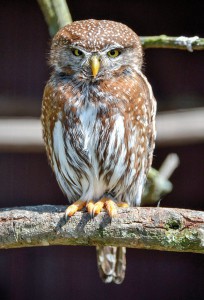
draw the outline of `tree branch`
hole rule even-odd
[[[193,50],[204,50],[204,38],[199,38],[198,36],[190,37],[181,36],[179,37],[170,37],[165,35],[162,35],[158,36],[150,36],[140,37],[140,39],[142,43],[144,49],[151,48],[167,48],[172,49],[187,50],[191,52],[193,52]]]
[[[84,245],[88,246],[103,245],[109,245],[122,246],[134,248],[172,251],[204,253],[204,212],[180,209],[164,208],[136,208],[118,209],[118,214],[111,220],[104,211],[92,220],[87,212],[77,213],[65,223],[64,216],[65,206],[41,205],[43,206],[30,207],[8,208],[0,210],[0,249],[38,246],[59,245]]]
[[[156,121],[157,123],[157,136],[156,145],[161,147],[165,146],[193,144],[204,141],[204,107],[200,107],[195,109],[190,109],[183,111],[173,111],[158,113]],[[40,120],[36,118],[2,118],[0,121],[0,152],[13,152],[11,151],[20,152],[40,152],[44,151],[42,135],[42,130]]]
[[[59,29],[67,24],[69,24],[72,22],[72,18],[67,4],[66,0],[37,0],[39,4],[43,14],[49,30],[50,36],[54,36],[55,34]]]
[[[151,48],[169,48],[174,49],[187,50],[191,52],[194,50],[204,50],[204,38],[199,38],[198,36],[190,37],[181,36],[179,37],[171,37],[164,35],[157,36],[152,36],[140,37],[142,44],[144,49]],[[72,18],[67,4],[65,0],[37,0],[44,16],[49,29],[50,35],[52,36],[62,27],[72,22]]]

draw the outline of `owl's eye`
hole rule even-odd
[[[83,56],[83,52],[78,49],[74,48],[73,50],[72,48],[72,53],[76,56]]]
[[[120,55],[121,52],[119,50],[113,49],[109,51],[108,50],[107,54],[109,57],[114,58]]]

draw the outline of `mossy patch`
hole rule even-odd
[[[181,225],[182,225],[180,220],[178,219],[177,219],[172,218],[168,220],[165,225],[165,229],[170,230],[177,230],[181,229]]]

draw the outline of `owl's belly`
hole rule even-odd
[[[86,114],[80,116],[80,125],[66,132],[65,129],[60,120],[56,122],[53,133],[53,146],[54,150],[53,155],[53,164],[55,173],[59,184],[61,188],[70,201],[81,199],[88,200],[93,199],[97,200],[106,193],[113,191],[116,187],[120,179],[123,175],[127,168],[126,153],[126,149],[124,141],[124,124],[123,117],[119,115],[112,123],[112,127],[110,131],[110,125],[107,120],[105,127],[97,120],[96,115],[93,111],[86,111]],[[116,191],[120,191],[119,187]]]

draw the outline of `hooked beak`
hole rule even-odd
[[[95,78],[97,75],[99,71],[100,67],[100,61],[98,56],[94,55],[93,55],[90,60],[90,65],[92,72],[93,77]]]

